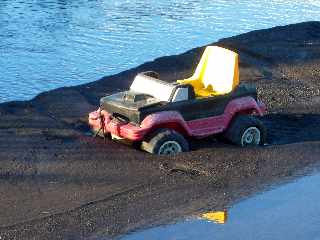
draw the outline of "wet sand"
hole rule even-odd
[[[153,156],[127,146],[89,136],[86,121],[88,112],[96,109],[100,98],[106,94],[127,88],[138,71],[153,70],[159,72],[161,79],[171,81],[191,76],[204,48],[193,49],[181,55],[163,57],[124,72],[84,85],[59,89],[43,93],[30,101],[4,103],[0,105],[0,235],[1,239],[75,239],[93,237],[102,234],[112,237],[147,226],[167,222],[203,209],[216,209],[231,205],[240,200],[265,189],[270,185],[280,183],[307,171],[320,162],[320,22],[311,22],[257,31],[221,40],[215,44],[235,50],[240,53],[240,81],[256,84],[259,90],[259,97],[267,104],[269,112],[263,119],[269,131],[267,146],[257,148],[243,149],[209,139],[193,143],[191,152],[169,157]]]

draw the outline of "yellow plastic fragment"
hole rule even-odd
[[[228,215],[226,210],[222,211],[211,212],[205,213],[201,215],[202,218],[219,224],[225,224],[227,222],[228,216]]]

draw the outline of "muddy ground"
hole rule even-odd
[[[282,182],[304,173],[320,162],[320,22],[309,22],[252,32],[221,40],[215,44],[232,49],[240,53],[240,71],[241,81],[256,84],[259,90],[259,97],[268,105],[269,113],[263,119],[269,130],[267,146],[248,149],[243,149],[224,143],[220,143],[211,138],[192,144],[193,148],[191,152],[169,157],[157,157],[117,143],[95,139],[88,135],[86,120],[88,112],[96,109],[100,98],[106,94],[127,88],[138,71],[153,70],[159,72],[162,79],[169,81],[191,76],[204,48],[194,49],[180,55],[163,57],[130,70],[84,85],[59,89],[43,93],[29,101],[2,103],[0,107],[0,239],[69,239],[94,238],[100,236],[115,237],[147,226],[163,223],[208,209],[221,209],[266,188],[272,184]]]

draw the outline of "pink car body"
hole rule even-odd
[[[259,102],[249,96],[250,97],[243,97],[235,99],[229,102],[222,115],[186,121],[184,119],[178,111],[166,111],[158,112],[148,115],[139,125],[129,122],[123,122],[118,119],[111,116],[107,111],[99,109],[89,114],[89,124],[95,133],[102,129],[105,134],[109,133],[120,138],[124,138],[133,141],[142,141],[146,135],[152,132],[156,129],[163,128],[173,129],[186,137],[202,138],[216,134],[221,133],[227,129],[232,119],[238,114],[255,115],[262,116],[266,110],[266,106],[261,102]]]

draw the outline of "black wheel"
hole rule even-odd
[[[235,144],[243,147],[246,146],[253,146],[262,145],[265,143],[266,137],[266,129],[263,124],[260,120],[253,116],[245,115],[241,115],[243,116],[237,116],[232,122],[229,127],[226,131],[224,135],[225,138],[231,142]]]
[[[173,130],[169,129],[160,129],[160,130],[151,135],[149,138],[142,142],[141,147],[144,150],[150,153],[160,155],[165,155],[176,154],[181,152],[185,152],[189,150],[189,146],[187,140],[179,133]]]

